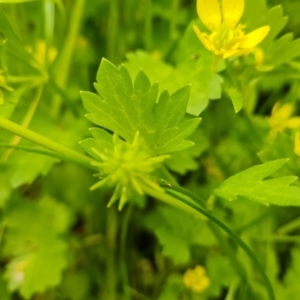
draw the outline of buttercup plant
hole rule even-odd
[[[298,38],[296,2],[285,1],[273,8],[270,1],[255,0],[85,1],[43,1],[5,0],[0,2],[0,65],[0,167],[0,300],[122,300],[155,299],[215,300],[252,299],[275,300],[298,299],[297,281],[300,272],[299,223],[300,196],[299,84],[300,40],[281,31],[288,20],[283,11],[289,12],[289,29]],[[200,21],[190,20],[197,11]],[[200,20],[209,32],[201,30]],[[254,52],[242,59],[234,58]]]

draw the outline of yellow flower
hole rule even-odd
[[[298,156],[300,156],[300,132],[297,132],[295,137],[294,144],[294,153]]]
[[[188,269],[183,276],[183,282],[185,286],[191,290],[196,293],[201,293],[207,289],[210,284],[210,281],[206,274],[206,272],[203,266],[198,265],[193,269]]]
[[[263,26],[247,34],[245,34],[244,30],[247,26],[238,23],[240,20],[244,12],[244,0],[197,0],[197,12],[202,22],[211,32],[210,34],[201,32],[199,28],[195,25],[193,26],[195,32],[202,43],[206,48],[214,53],[217,57],[226,59],[232,56],[237,56],[251,52],[254,48],[257,45],[264,39],[270,30],[270,26]]]
[[[271,115],[267,120],[270,126],[271,130],[271,136],[283,131],[286,129],[299,129],[300,127],[300,117],[296,116],[293,116],[294,112],[294,105],[291,103],[280,104],[278,101],[274,106],[272,110]]]

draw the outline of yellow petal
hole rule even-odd
[[[207,38],[206,39],[206,34],[202,33],[201,32],[199,29],[196,25],[193,25],[193,28],[197,36],[204,46],[209,50],[211,50],[211,46]]]
[[[300,156],[300,132],[297,132],[295,137],[294,144],[294,151],[296,155]]]
[[[292,115],[294,111],[294,105],[291,103],[280,104],[280,102],[276,102],[272,110],[272,114],[271,118],[275,118],[280,120],[282,120],[280,121],[289,119]]]
[[[241,18],[243,14],[244,10],[244,0],[222,0],[222,10],[223,22],[227,24],[232,28],[236,27],[237,24]],[[207,0],[208,2],[211,0]]]
[[[220,26],[221,22],[221,14],[220,5],[218,0],[198,0],[197,3],[197,10],[199,17],[204,25],[210,30],[213,31],[217,29]]]
[[[291,118],[284,123],[284,127],[286,128],[295,129],[300,128],[300,117],[293,117]]]
[[[226,59],[232,56],[238,56],[242,55],[247,54],[252,50],[250,48],[250,50],[248,49],[236,50],[232,49],[234,50],[226,50],[223,55],[223,58]]]
[[[267,35],[270,29],[270,26],[264,26],[259,28],[244,36],[240,41],[240,48],[246,49],[248,48],[252,48],[259,44]]]

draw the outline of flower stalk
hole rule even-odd
[[[34,143],[59,154],[64,159],[72,161],[89,168],[93,168],[91,164],[94,160],[78,152],[60,144],[33,131],[29,129],[23,127],[11,121],[4,118],[0,117],[0,128],[4,129],[16,135],[26,139]]]

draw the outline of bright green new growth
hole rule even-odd
[[[219,188],[214,191],[219,196],[230,201],[235,200],[239,197],[244,197],[267,205],[271,204],[283,206],[300,206],[300,188],[295,186],[289,186],[298,178],[294,176],[286,176],[264,180],[266,178],[281,168],[287,161],[287,159],[279,159],[249,168],[229,178],[223,182]]]
[[[192,146],[193,142],[184,139],[192,133],[199,123],[200,118],[189,118],[185,116],[189,95],[189,86],[182,88],[170,96],[167,91],[162,92],[157,102],[158,92],[158,84],[151,85],[147,76],[140,70],[133,84],[127,69],[123,66],[119,69],[106,60],[102,60],[97,76],[98,82],[95,86],[100,96],[87,92],[82,93],[83,103],[88,112],[87,116],[93,123],[115,133],[113,136],[104,129],[96,128],[91,129],[92,138],[85,139],[81,144],[88,154],[98,161],[92,165],[100,170],[99,176],[102,180],[92,186],[92,190],[106,185],[115,187],[115,191],[107,206],[109,206],[120,198],[119,209],[123,207],[130,196],[134,193],[141,195],[145,193],[145,187],[162,191],[164,191],[148,177],[169,156],[164,154],[182,150]]]
[[[82,92],[82,96],[84,107],[88,111],[87,118],[95,124],[111,131],[115,133],[127,142],[132,143],[137,132],[142,137],[146,147],[153,155],[159,155],[179,151],[188,148],[194,144],[190,141],[185,139],[193,132],[200,122],[200,118],[188,118],[186,115],[186,110],[189,97],[189,86],[180,89],[170,96],[166,90],[162,93],[157,102],[158,94],[158,83],[151,86],[150,81],[143,71],[139,72],[133,84],[128,71],[124,66],[119,69],[107,60],[103,59],[100,65],[95,86],[100,96],[89,92]]]
[[[142,140],[137,133],[132,144],[122,141],[115,133],[112,137],[112,144],[101,152],[93,147],[91,149],[97,158],[101,160],[101,162],[93,162],[92,165],[100,169],[99,177],[104,178],[90,188],[92,190],[106,185],[116,187],[113,195],[108,203],[108,207],[120,198],[119,209],[120,211],[130,196],[135,192],[141,195],[145,195],[144,188],[145,186],[160,191],[164,191],[160,187],[151,180],[148,176],[166,159],[170,157],[167,155],[153,157],[144,148]],[[102,129],[94,129],[97,131]]]

